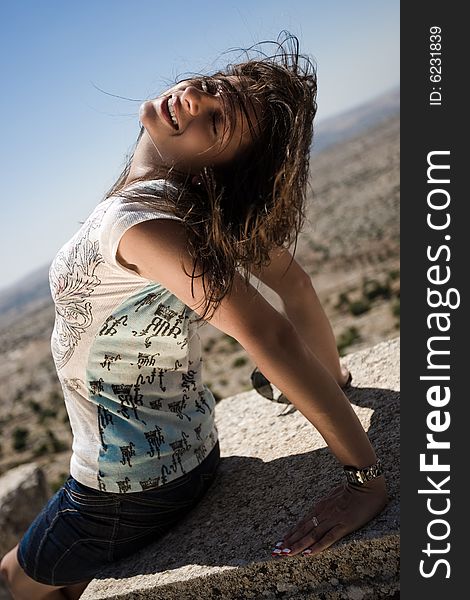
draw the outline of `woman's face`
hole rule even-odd
[[[140,120],[154,145],[162,164],[166,166],[174,166],[181,170],[196,173],[203,167],[228,163],[253,142],[246,114],[237,106],[235,112],[235,117],[233,121],[225,114],[222,94],[226,93],[219,88],[216,81],[208,79],[202,83],[190,80],[179,83],[157,98],[146,101],[141,105],[139,114]],[[256,116],[253,109],[248,109],[251,123],[256,126]],[[227,77],[233,85],[237,85],[238,77]]]

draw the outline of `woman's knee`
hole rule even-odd
[[[9,586],[13,577],[15,562],[17,563],[16,555],[18,544],[16,546],[6,553],[3,557],[0,562],[0,574],[4,582]]]
[[[40,583],[34,580],[27,575],[19,563],[17,557],[18,544],[4,555],[0,563],[0,573],[12,595],[15,600],[40,600],[44,599],[55,600],[64,599],[65,597],[61,591],[59,586],[53,586]]]

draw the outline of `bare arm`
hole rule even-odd
[[[376,455],[364,430],[348,400],[333,378],[306,344],[290,321],[273,308],[253,286],[246,287],[241,276],[237,274],[230,294],[226,296],[210,321],[214,326],[238,340],[261,370],[291,401],[318,430],[340,463],[364,467],[376,462]],[[192,272],[192,259],[187,252],[184,230],[181,224],[172,220],[152,220],[133,226],[122,236],[117,255],[118,260],[144,277],[159,282],[200,315],[203,298],[203,288],[200,278],[194,281],[194,298],[191,293],[191,278],[184,273],[182,263],[188,272]]]
[[[330,373],[337,383],[341,386],[345,384],[349,374],[348,370],[341,366],[335,338],[331,325],[314,288],[310,276],[306,273],[288,250],[284,248],[275,248],[270,254],[271,260],[270,264],[262,269],[252,270],[254,275],[279,295],[283,303],[284,312],[295,327],[307,345]]]

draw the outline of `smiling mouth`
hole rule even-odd
[[[162,113],[165,119],[172,128],[178,131],[179,128],[173,104],[174,104],[174,100],[173,95],[169,97],[165,98],[161,104]]]
[[[167,103],[170,115],[173,123],[176,127],[179,130],[179,126],[176,114],[175,106],[176,100],[175,96],[171,96],[168,101]]]

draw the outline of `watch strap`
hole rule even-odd
[[[376,463],[367,467],[362,469],[349,465],[345,465],[343,468],[347,479],[350,484],[360,486],[364,485],[366,482],[378,477],[384,473],[383,466],[379,458]]]

